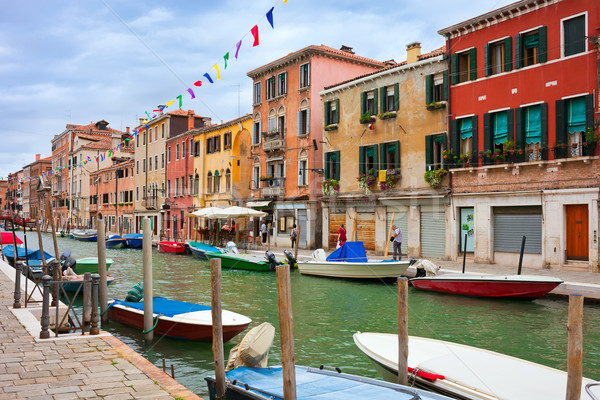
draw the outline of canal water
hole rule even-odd
[[[492,300],[422,292],[411,287],[409,295],[409,334],[466,344],[510,355],[563,370],[567,367],[567,325],[568,303],[566,299],[544,298],[533,301]],[[296,365],[317,366],[322,364],[341,368],[345,372],[377,378],[381,378],[365,355],[355,346],[352,336],[356,331],[397,333],[397,286],[388,283],[362,282],[304,276],[296,270],[291,273]],[[104,328],[159,367],[165,358],[167,366],[173,364],[177,381],[199,395],[208,398],[204,376],[213,375],[211,343],[187,342],[156,337],[151,345],[145,345],[142,332],[112,321]],[[275,326],[277,334],[269,356],[269,365],[280,365],[280,343],[277,304],[276,274],[247,271],[222,270],[222,308],[246,315],[253,320],[250,328],[266,321]],[[153,249],[154,294],[172,299],[210,305],[210,265],[192,256],[160,253]],[[107,249],[107,256],[115,261],[108,273],[116,279],[109,289],[108,298],[123,299],[134,284],[142,280],[142,249]],[[584,305],[584,376],[600,381],[600,305]],[[75,259],[97,255],[97,244],[58,237],[59,252],[70,248]],[[54,253],[50,234],[42,234],[46,252]],[[225,354],[243,338],[244,332],[225,344]],[[37,248],[37,235],[31,231],[27,236],[31,248]]]

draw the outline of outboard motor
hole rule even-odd
[[[275,256],[270,250],[266,250],[268,251],[265,251],[265,257],[268,262],[269,262],[271,271],[272,270],[275,270],[276,266],[279,264],[275,257]]]
[[[288,261],[288,263],[290,266],[290,268],[294,268],[297,266],[297,262],[290,250],[285,249],[284,252],[285,255]]]
[[[67,249],[60,257],[60,262],[63,263],[71,254],[71,250],[69,249]]]
[[[72,257],[71,258],[70,256],[66,258],[62,264],[62,271],[64,272],[69,268],[71,268],[73,271],[76,264],[76,260]]]
[[[231,241],[228,241],[226,245],[226,253],[235,254],[239,254],[239,252],[235,243]]]
[[[426,271],[423,266],[421,262],[419,262],[417,263],[417,259],[413,258],[412,258],[409,263],[409,267],[410,266],[417,264],[416,266],[416,273],[415,277],[425,277],[426,275]]]

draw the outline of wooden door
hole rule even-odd
[[[336,248],[339,228],[340,228],[341,224],[346,224],[346,213],[340,214],[329,214],[329,249],[333,250]],[[347,236],[349,239],[350,232],[346,226],[347,232]]]
[[[582,205],[566,205],[566,243],[567,259],[574,260],[588,260],[589,255],[588,240],[589,242],[588,213],[588,207],[587,203]]]
[[[365,250],[375,251],[375,213],[357,213],[356,230],[356,240],[363,242]],[[349,236],[347,240],[352,240]],[[350,232],[351,235],[351,229]]]

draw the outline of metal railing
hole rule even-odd
[[[148,209],[158,209],[158,196],[144,196],[142,200],[142,206]]]

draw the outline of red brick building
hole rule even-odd
[[[478,262],[518,264],[522,236],[526,236],[525,265],[541,268],[564,268],[597,272],[598,260],[598,135],[598,30],[600,26],[600,3],[586,0],[523,0],[438,31],[446,38],[450,59],[449,123],[452,154],[446,155],[451,169],[453,217],[449,219],[453,258],[458,257],[467,236],[466,248]]]

